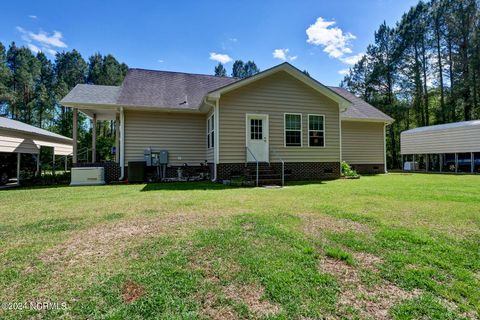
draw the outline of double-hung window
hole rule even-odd
[[[207,120],[207,147],[209,148],[213,148],[214,146],[214,114],[212,114]]]
[[[284,116],[284,122],[285,146],[302,146],[302,115],[300,114],[286,113]]]
[[[309,147],[325,147],[325,117],[322,115],[316,115],[312,114],[308,116],[308,127]]]

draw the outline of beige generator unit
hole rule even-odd
[[[105,176],[103,167],[75,167],[71,169],[71,186],[95,185],[101,185],[105,184]]]

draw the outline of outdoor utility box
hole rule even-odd
[[[103,167],[75,167],[71,169],[71,181],[70,186],[94,185],[101,185],[105,184],[105,176]]]
[[[168,151],[166,150],[161,150],[159,154],[159,164],[168,164]]]
[[[145,180],[145,172],[146,162],[144,161],[131,161],[129,162],[128,163],[128,181],[131,182],[144,182]]]
[[[146,148],[148,149],[144,149],[144,159],[146,163],[146,166],[152,166],[152,149],[150,148]]]

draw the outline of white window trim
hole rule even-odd
[[[212,149],[216,146],[212,146],[211,141],[211,137],[212,133],[214,135],[216,125],[214,124],[215,119],[214,117],[215,113],[213,112],[207,119],[207,124],[206,128],[207,134],[206,133],[207,139],[207,149]],[[214,144],[216,142],[215,140]],[[213,117],[213,121],[212,119]]]
[[[303,117],[301,113],[294,113],[286,112],[288,113],[284,113],[283,122],[284,128],[283,132],[284,138],[284,147],[289,148],[302,148],[303,146]],[[301,136],[300,146],[287,146],[286,143],[286,130],[287,132],[286,125],[286,116],[288,115],[299,115],[300,117],[300,138]],[[291,131],[299,131],[297,130],[288,130]]]
[[[307,140],[308,138],[308,146],[312,148],[325,148],[326,146],[326,129],[325,120],[326,118],[324,114],[308,114],[308,125],[307,129],[308,133]],[[310,146],[310,131],[319,131],[323,132],[323,146]],[[310,130],[310,116],[319,116],[323,118],[323,130]]]

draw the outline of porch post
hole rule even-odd
[[[73,108],[72,110],[73,114],[73,133],[72,131],[73,147],[72,163],[74,166],[77,162],[77,149],[78,129],[78,110],[77,108]]]
[[[96,128],[97,120],[96,113],[93,114],[92,123],[92,162],[95,163],[96,161],[96,136],[97,126]]]
[[[442,172],[443,170],[443,154],[439,154],[439,158],[440,158],[439,160],[440,170],[438,171]]]
[[[116,113],[115,126],[115,162],[119,163],[120,149],[120,143],[119,136],[120,138],[119,126],[120,118],[119,113]]]
[[[429,170],[429,158],[428,154],[425,154],[425,158],[426,172],[430,171]]]

